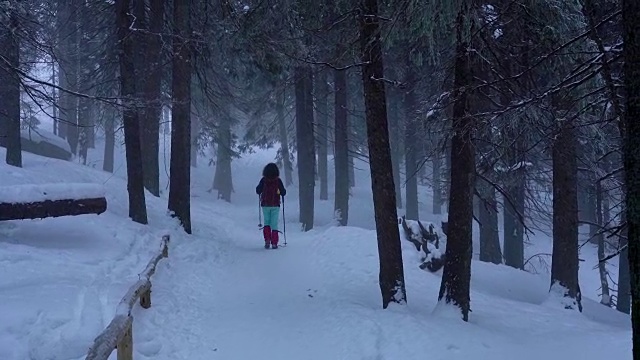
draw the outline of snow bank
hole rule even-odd
[[[51,144],[68,152],[71,153],[71,149],[68,142],[52,133],[43,129],[34,129],[30,130],[21,130],[21,138],[27,139],[35,143],[39,143],[44,142]]]
[[[22,185],[6,186],[0,187],[0,202],[5,203],[26,203],[50,200],[52,201],[59,200],[73,200],[93,198],[100,198],[105,196],[105,189],[102,184],[88,183],[57,183],[55,184]]]

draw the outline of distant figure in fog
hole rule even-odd
[[[274,163],[269,163],[264,167],[261,180],[256,188],[256,192],[260,197],[260,205],[262,209],[264,220],[263,232],[265,244],[265,250],[270,248],[277,249],[278,247],[279,234],[278,227],[279,213],[281,201],[281,195],[283,198],[286,194],[286,189],[283,183],[279,177],[279,167]]]

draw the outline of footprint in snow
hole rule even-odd
[[[460,351],[460,348],[458,346],[453,344],[449,344],[448,346],[447,344],[447,350],[448,350],[456,352]]]

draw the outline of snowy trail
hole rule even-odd
[[[312,285],[318,278],[308,271],[307,257],[300,253],[310,248],[300,244],[302,236],[288,234],[289,246],[273,250],[264,249],[254,216],[246,215],[233,221],[220,221],[210,229],[196,233],[194,239],[184,239],[186,243],[175,245],[170,256],[171,263],[156,280],[154,294],[158,300],[154,301],[153,314],[148,320],[153,324],[162,327],[161,332],[171,331],[174,335],[167,334],[174,344],[186,344],[182,346],[165,344],[159,353],[145,355],[170,359],[211,359],[214,353],[220,359],[245,359],[263,355],[266,348],[276,352],[282,359],[292,356],[309,355],[290,353],[298,347],[291,347],[292,338],[300,342],[301,336],[311,342],[319,330],[310,325],[315,316],[319,323],[327,314],[313,300]],[[219,209],[202,206],[203,214],[215,214]],[[312,314],[311,318],[305,315],[302,322],[292,322],[296,314]],[[237,229],[238,224],[252,224],[243,229]],[[250,212],[237,210],[233,213],[245,214]],[[143,320],[147,313],[141,313]]]
[[[0,311],[0,358],[10,360],[82,360],[93,340],[111,319],[117,303],[157,248],[160,235],[170,228],[172,235],[169,258],[161,261],[154,277],[151,309],[134,308],[134,359],[182,360],[249,359],[295,360],[299,359],[392,360],[400,359],[469,360],[510,360],[631,358],[629,318],[588,298],[597,298],[597,273],[583,266],[580,274],[589,281],[582,314],[562,309],[557,300],[549,299],[549,274],[534,275],[506,267],[473,261],[472,266],[471,322],[463,323],[457,314],[436,305],[441,273],[430,274],[418,269],[419,257],[412,244],[404,243],[403,254],[409,304],[382,310],[378,282],[378,253],[372,219],[370,185],[366,176],[358,179],[351,198],[350,227],[331,227],[332,201],[316,201],[316,227],[304,234],[297,227],[297,188],[289,187],[286,214],[289,246],[275,250],[264,250],[258,223],[256,196],[253,191],[263,165],[276,155],[267,151],[234,161],[234,193],[231,205],[206,192],[210,187],[212,174],[209,166],[194,169],[192,188],[192,218],[194,235],[184,235],[166,214],[166,193],[160,198],[147,196],[150,224],[144,227],[129,221],[125,179],[71,163],[27,156],[24,170],[3,167],[0,178],[4,185],[23,184],[27,178],[36,183],[86,182],[107,185],[109,208],[104,215],[0,223],[0,273],[9,274],[0,278],[0,302],[5,310]],[[528,253],[548,252],[549,239],[540,238]],[[583,248],[588,264],[597,262],[594,249]],[[426,209],[420,211],[427,219],[438,222]]]
[[[546,304],[547,280],[531,283],[531,275],[492,265],[473,263],[480,268],[474,274],[473,314],[471,324],[464,324],[454,315],[434,311],[440,275],[427,274],[412,267],[405,268],[410,302],[407,307],[384,310],[380,309],[375,238],[370,230],[321,228],[307,234],[289,230],[287,247],[276,250],[265,250],[250,206],[208,204],[202,201],[194,217],[202,220],[213,217],[221,221],[210,222],[190,238],[184,238],[174,245],[168,264],[158,274],[154,284],[154,304],[151,309],[136,313],[136,351],[145,358],[162,359],[361,359],[372,360],[404,358],[419,359],[428,354],[431,359],[511,359],[524,348],[530,349],[519,357],[526,360],[555,359],[565,346],[586,359],[609,354],[597,343],[617,344],[625,355],[627,329],[614,320],[610,326]],[[411,263],[415,255],[408,246],[404,263]],[[599,305],[588,303],[586,308],[598,315]]]

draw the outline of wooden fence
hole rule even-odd
[[[113,351],[117,348],[117,360],[133,360],[133,345],[132,330],[133,318],[131,312],[133,307],[139,298],[141,306],[145,309],[151,307],[151,277],[155,272],[158,262],[163,258],[168,257],[168,247],[170,240],[170,235],[163,235],[161,246],[155,257],[150,260],[140,278],[135,284],[131,286],[116,308],[116,314],[110,323],[101,334],[96,337],[93,344],[90,348],[85,360],[107,360]]]

